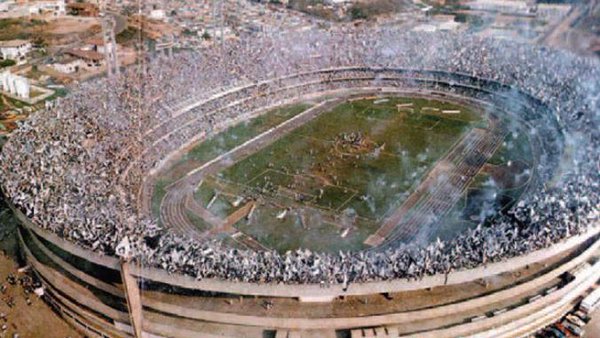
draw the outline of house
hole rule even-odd
[[[65,0],[56,0],[54,1],[50,0],[48,1],[34,1],[27,3],[30,15],[43,14],[49,13],[53,16],[57,17],[58,16],[62,16],[66,15],[66,5]]]
[[[149,15],[150,20],[151,19],[163,21],[161,20],[165,20],[166,16],[166,14],[164,10],[160,9],[152,9]]]
[[[0,90],[24,99],[29,99],[30,93],[30,86],[29,81],[27,78],[13,74],[8,71],[0,73]]]
[[[0,12],[7,12],[12,9],[12,8],[15,4],[15,2],[13,1],[0,1]]]
[[[97,52],[101,54],[104,54],[106,50],[104,40],[101,38],[93,38],[86,41],[85,46],[81,49],[88,51],[92,51]]]
[[[32,47],[31,43],[26,40],[10,40],[6,41],[0,41],[0,59],[4,60],[9,59],[16,61],[18,64],[22,64],[26,62],[26,56],[30,51]]]
[[[94,51],[85,50],[77,49],[73,49],[66,52],[66,54],[75,58],[82,61],[82,65],[86,68],[91,69],[101,67],[104,63],[104,59],[105,59],[104,55],[98,52]]]
[[[90,17],[95,17],[99,16],[99,9],[97,5],[90,3],[74,2],[67,4],[67,8],[72,15]]]
[[[73,57],[69,57],[61,61],[54,63],[49,66],[57,71],[66,74],[70,74],[79,72],[79,70],[87,68],[87,65],[85,61],[81,59]]]

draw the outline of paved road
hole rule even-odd
[[[596,311],[591,314],[591,321],[587,324],[585,328],[587,337],[591,337],[593,338],[600,337],[600,309],[597,309]]]
[[[115,20],[115,35],[117,35],[122,32],[127,28],[127,17],[115,12],[108,12],[107,14],[112,16]]]

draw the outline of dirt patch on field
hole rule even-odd
[[[39,19],[33,19],[29,20],[23,19],[2,19],[0,22],[0,40],[23,39],[28,39],[38,43],[46,44],[49,46],[56,46],[79,42],[93,35],[101,32],[101,27],[97,18],[86,18],[64,17],[59,20],[51,20],[47,21]]]
[[[483,167],[482,172],[490,175],[499,186],[502,189],[510,189],[520,187],[529,180],[530,176],[529,169],[529,165],[521,161],[515,161],[510,163],[510,165],[495,165],[488,163]]]
[[[16,333],[23,337],[55,337],[59,338],[70,337],[82,337],[79,333],[72,328],[55,313],[50,308],[40,297],[30,292],[26,286],[29,281],[30,277],[24,273],[19,272],[17,264],[10,258],[2,253],[0,256],[0,279],[1,287],[0,310],[0,336],[12,337]]]
[[[67,17],[64,17],[59,20],[55,20],[49,21],[47,25],[46,30],[48,34],[53,34],[57,35],[62,34],[67,34],[80,33],[84,31],[91,30],[95,29],[95,27],[100,27],[100,22],[98,18]]]
[[[23,269],[23,264],[18,263],[19,251],[17,236],[17,221],[0,197],[0,337],[12,337],[15,333],[22,337],[37,337],[62,338],[69,337],[74,338],[82,336],[51,309],[44,299],[37,296],[33,291],[39,284],[31,278],[31,272],[27,268]]]

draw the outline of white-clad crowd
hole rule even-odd
[[[114,256],[123,248],[148,265],[200,278],[216,278],[254,282],[317,283],[335,284],[418,277],[473,267],[540,249],[597,225],[599,210],[599,159],[600,64],[597,60],[578,57],[569,53],[506,41],[449,33],[403,33],[391,28],[280,34],[271,38],[251,38],[196,52],[183,52],[170,59],[159,57],[148,60],[143,69],[132,66],[117,80],[100,79],[82,84],[52,109],[40,112],[22,124],[2,150],[0,183],[9,200],[38,225],[86,248]],[[536,132],[540,137],[539,174],[542,181],[552,178],[566,142],[572,144],[572,162],[552,187],[540,183],[512,208],[493,217],[489,225],[477,227],[447,241],[437,241],[427,245],[393,245],[377,250],[330,254],[301,250],[285,253],[232,249],[216,241],[196,242],[170,229],[161,229],[151,217],[140,211],[138,199],[144,173],[158,165],[160,160],[199,135],[230,125],[250,112],[300,96],[329,89],[383,85],[434,88],[486,100],[529,119],[537,119]]]

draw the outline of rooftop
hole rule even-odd
[[[16,39],[14,40],[0,41],[0,47],[6,47],[4,48],[15,47],[19,47],[23,45],[31,43],[27,40]]]
[[[82,59],[96,61],[100,61],[104,59],[104,55],[100,53],[92,51],[89,51],[74,49],[67,51],[66,54],[74,56]]]

